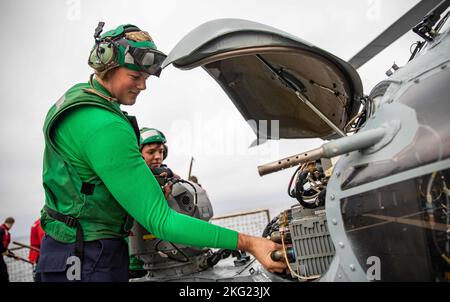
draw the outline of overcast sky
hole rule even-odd
[[[42,131],[43,120],[48,109],[69,88],[76,83],[87,81],[91,71],[86,61],[93,42],[93,33],[98,21],[106,21],[105,30],[126,23],[134,24],[149,32],[161,51],[168,53],[183,36],[202,23],[219,18],[242,18],[262,23],[278,28],[301,38],[343,59],[347,60],[419,1],[415,0],[392,1],[388,0],[309,1],[289,0],[272,1],[264,0],[157,1],[43,0],[38,1],[2,0],[0,4],[0,27],[2,67],[0,71],[1,114],[0,121],[1,150],[0,163],[0,221],[9,215],[17,218],[12,234],[16,236],[28,235],[30,226],[38,216],[44,201],[41,177],[44,142]],[[262,177],[257,176],[257,165],[317,147],[323,142],[317,139],[303,140],[286,140],[249,149],[254,137],[250,128],[217,83],[201,69],[182,71],[170,66],[163,71],[160,78],[151,78],[147,84],[147,91],[141,94],[136,105],[122,109],[137,116],[140,126],[157,127],[166,134],[170,151],[167,163],[177,173],[186,178],[191,156],[195,158],[193,173],[207,190],[217,215],[260,208],[270,208],[272,216],[296,202],[286,195],[286,190],[292,169]],[[395,62],[400,66],[407,62],[410,45],[419,38],[412,33],[408,33],[364,66],[358,70],[364,85],[366,95],[375,84],[386,77],[384,72]]]

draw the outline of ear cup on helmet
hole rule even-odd
[[[167,158],[168,154],[168,148],[166,144],[163,144],[164,149],[163,160],[165,160]]]
[[[109,42],[101,42],[95,46],[91,51],[88,64],[94,69],[99,72],[101,72],[105,70],[116,62],[117,58],[116,57],[117,52],[114,44]]]

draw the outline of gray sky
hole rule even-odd
[[[267,24],[293,34],[346,60],[362,48],[404,13],[416,4],[419,0],[356,0],[338,1],[262,0],[158,1],[42,0],[38,1],[2,0],[0,4],[0,35],[3,41],[0,50],[2,61],[0,88],[2,109],[0,113],[1,154],[0,159],[0,221],[9,216],[16,217],[16,224],[11,233],[15,236],[27,235],[32,223],[38,216],[44,200],[41,177],[44,142],[42,131],[43,120],[48,109],[69,88],[76,83],[87,81],[91,71],[86,62],[93,43],[93,33],[98,21],[106,21],[105,30],[126,23],[134,24],[149,32],[161,51],[168,53],[183,36],[200,24],[218,18],[240,18]],[[257,165],[317,147],[322,143],[319,139],[301,140],[286,140],[248,149],[254,137],[250,128],[215,81],[201,69],[181,71],[170,66],[163,71],[161,78],[151,78],[147,85],[147,91],[141,94],[135,106],[121,108],[137,116],[140,126],[157,127],[167,135],[170,152],[166,163],[182,176],[187,176],[190,157],[194,155],[193,173],[207,190],[217,215],[259,208],[270,208],[272,216],[296,202],[285,194],[292,169],[262,177],[257,174]],[[400,66],[407,62],[410,45],[419,38],[410,32],[358,70],[367,95],[374,85],[385,77],[385,71],[395,62]]]

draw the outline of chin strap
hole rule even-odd
[[[116,102],[118,101],[116,98],[105,95],[100,92],[94,88],[93,82],[93,78],[94,74],[91,74],[89,79],[89,83],[91,87],[92,88],[86,88],[82,90],[85,91],[85,92],[96,95],[110,102]]]

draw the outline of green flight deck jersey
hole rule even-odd
[[[46,197],[45,202],[46,206],[62,214],[77,218],[82,228],[84,241],[90,241],[109,238],[122,238],[127,237],[134,218],[145,228],[157,237],[171,242],[202,247],[236,249],[237,245],[238,233],[177,212],[169,207],[156,180],[140,154],[135,132],[127,117],[120,109],[119,104],[103,86],[94,79],[88,83],[78,84],[69,89],[60,100],[53,105],[47,115],[44,126],[45,146],[43,169],[43,183]],[[63,222],[53,219],[44,208],[41,212],[41,224],[45,232],[55,240],[66,243],[75,243],[76,230]]]

